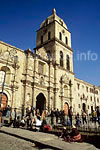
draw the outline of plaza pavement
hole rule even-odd
[[[52,135],[54,134],[50,134],[39,132],[35,132],[23,129],[17,128],[6,127],[2,127],[0,130],[0,132],[4,132],[3,133],[18,137],[19,138],[29,141],[34,142],[32,143],[37,143],[48,146],[48,147],[59,150],[79,150],[77,149],[84,150],[98,150],[95,148],[96,147],[92,145],[87,143],[83,143],[65,142],[61,140],[63,139],[56,137],[58,136]]]

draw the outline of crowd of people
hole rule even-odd
[[[89,122],[96,123],[98,122],[99,127],[100,125],[100,111],[98,107],[97,107],[95,111],[94,110],[90,113],[92,114],[87,114],[83,109],[81,114],[77,113],[76,116],[74,113],[73,115],[72,106],[68,109],[68,110],[68,115],[65,114],[64,110],[62,111],[57,110],[59,109],[55,110],[51,110],[51,124],[54,124],[54,118],[56,118],[56,124],[58,124],[58,122],[63,125],[72,126],[73,123],[78,127],[82,126],[80,125],[85,125],[89,123]]]
[[[48,114],[47,115],[45,110],[40,115],[39,110],[35,109],[32,106],[31,109],[27,108],[26,111],[26,115],[21,119],[20,120],[20,116],[19,116],[16,108],[15,107],[13,111],[8,105],[8,107],[1,110],[0,112],[2,113],[2,117],[1,126],[5,125],[4,124],[5,118],[6,117],[10,118],[9,126],[11,126],[15,128],[19,128],[20,126],[22,127],[26,126],[28,128],[35,129],[37,131],[47,131],[51,130],[51,126],[52,124],[53,125],[54,122],[53,118],[56,117],[56,123],[58,123],[58,120],[60,116],[60,120],[63,125],[65,125],[64,122],[64,118],[65,114],[64,111],[59,111],[58,109],[53,111],[53,110],[50,111],[52,112]],[[66,141],[74,141],[72,142],[79,141],[81,139],[81,135],[80,134],[75,126],[72,126],[72,107],[70,107],[69,112],[69,117],[71,121],[72,131],[73,132],[68,133],[67,129],[64,127],[60,137],[62,138]],[[48,125],[46,119],[46,115],[50,116],[51,118],[51,125]]]
[[[41,131],[46,132],[50,131],[53,126],[54,125],[62,124],[63,128],[63,130],[60,136],[58,137],[63,138],[64,141],[73,142],[78,142],[82,141],[81,135],[77,129],[77,127],[80,127],[82,123],[83,125],[88,123],[88,119],[92,122],[96,123],[97,121],[100,126],[100,112],[98,106],[95,111],[92,111],[92,113],[88,115],[85,111],[82,111],[82,114],[77,113],[74,117],[71,105],[68,111],[63,110],[55,109],[48,112],[45,110],[43,110],[41,114],[40,114],[39,110],[32,107],[26,109],[25,116],[21,117],[18,113],[17,108],[11,109],[11,108],[8,104],[8,107],[1,109],[0,110],[0,126],[3,126],[5,123],[6,118],[9,118],[9,126],[11,126],[15,128],[24,127],[25,127],[28,129],[33,129],[36,131]],[[67,126],[73,127],[72,128],[71,132],[68,131],[66,127]],[[50,118],[49,122],[48,124],[47,118]]]
[[[42,114],[40,114],[39,110],[36,109],[32,107],[29,109],[28,107],[26,110],[25,116],[22,118],[18,113],[17,109],[15,108],[12,110],[10,106],[9,106],[1,110],[0,111],[0,115],[2,112],[2,117],[1,126],[5,125],[4,124],[5,118],[9,118],[9,125],[15,127],[19,127],[20,125],[22,126],[26,125],[28,129],[29,128],[33,128],[35,126],[43,126],[42,123],[45,125],[47,125],[46,119],[49,117],[50,118],[51,118],[50,124],[52,127],[55,123],[57,124],[59,123],[63,125],[64,126],[72,126],[73,122],[76,126],[76,127],[80,127],[82,123],[83,125],[88,123],[88,121],[89,121],[96,123],[97,121],[100,126],[100,112],[98,106],[96,110],[97,111],[92,111],[92,113],[88,115],[85,111],[82,111],[82,112],[81,116],[78,112],[76,115],[73,115],[72,107],[71,105],[69,109],[68,108],[68,112],[67,116],[64,110],[55,109],[50,111],[49,113],[45,111],[42,112]]]
[[[5,118],[9,118],[9,125],[15,127],[19,127],[20,125],[24,126],[24,124],[28,127],[26,128],[31,128],[36,125],[36,127],[38,123],[40,127],[41,125],[44,126],[41,124],[45,122],[45,125],[46,123],[47,125],[46,120],[47,117],[51,118],[51,122],[49,122],[52,127],[55,123],[54,118],[56,118],[56,123],[57,125],[60,119],[60,123],[63,125],[68,125],[68,118],[69,116],[69,125],[72,125],[72,115],[73,115],[72,111],[72,107],[70,107],[68,115],[69,114],[66,119],[66,116],[64,110],[59,111],[59,109],[55,109],[50,111],[49,113],[45,111],[42,112],[42,114],[40,114],[39,110],[36,109],[32,107],[29,109],[30,108],[26,108],[26,112],[24,117],[22,118],[18,113],[17,108],[11,109],[11,107],[9,106],[5,108],[4,108],[1,110],[2,116],[1,126],[5,125],[4,124]]]
[[[1,118],[0,125],[1,127],[5,124],[7,125],[15,128],[24,127],[24,126],[30,129],[35,129],[37,131],[44,130],[46,131],[52,129],[49,127],[51,126],[47,124],[46,117],[46,111],[43,111],[41,115],[40,116],[39,110],[37,110],[32,107],[30,108],[32,109],[27,108],[26,111],[26,112],[25,116],[21,117],[18,112],[16,107],[15,109],[14,107],[13,111],[9,106],[0,110],[0,120]],[[7,123],[6,124],[6,119],[8,118]]]

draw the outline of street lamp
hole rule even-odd
[[[96,110],[96,104],[95,93],[95,84],[93,87],[94,91],[93,89],[94,93],[94,98],[95,108],[95,112]]]
[[[17,66],[18,60],[18,56],[16,56],[18,55],[14,56],[14,63],[13,67],[15,70],[14,76],[11,87],[12,87],[12,96],[11,109],[13,105],[13,101],[14,91],[14,87],[16,75],[16,69],[19,67]]]
[[[72,85],[72,81],[70,79],[69,81],[70,93],[70,105],[72,105],[72,89],[71,91]]]
[[[17,53],[15,49],[11,50],[6,49],[8,50],[5,52],[8,52],[7,63],[6,61],[5,72],[4,77],[2,85],[2,88],[0,102],[0,109],[2,106],[2,101],[4,90],[5,81],[6,77],[7,68],[9,60],[9,59],[14,60],[14,64],[18,59],[18,56],[15,56],[16,52]]]

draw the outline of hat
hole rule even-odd
[[[72,128],[76,128],[76,126],[74,125],[72,125]]]

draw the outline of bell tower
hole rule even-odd
[[[37,31],[36,49],[36,53],[40,48],[44,48],[46,53],[48,53],[49,52],[51,56],[56,62],[56,63],[60,65],[64,68],[70,70],[72,73],[73,71],[73,51],[71,47],[71,34],[66,25],[62,19],[56,15],[56,12],[55,7],[52,11],[52,15],[48,17],[44,20],[40,26],[40,29],[38,30]],[[68,65],[66,61],[70,61],[70,68],[66,66]],[[62,59],[63,63],[64,64],[60,64],[60,59]]]
[[[55,108],[63,109],[64,104],[66,101],[70,105],[72,104],[72,100],[73,90],[71,86],[69,81],[71,81],[72,85],[74,81],[73,64],[73,51],[71,47],[71,34],[67,27],[65,23],[61,18],[57,16],[56,11],[54,8],[52,11],[52,15],[46,18],[41,24],[39,30],[37,30],[37,36],[35,52],[42,57],[46,56],[47,55],[45,58],[49,59],[51,61],[48,61],[48,67],[49,69],[47,73],[48,73],[48,83],[49,83],[47,88],[48,90],[48,107],[51,102],[50,99],[52,96],[53,108]],[[62,76],[64,76],[66,75],[68,79],[68,82],[64,82],[61,80]],[[65,91],[68,91],[68,96],[66,97],[64,97],[64,87],[67,87]],[[49,55],[51,57],[48,57],[48,53]]]

